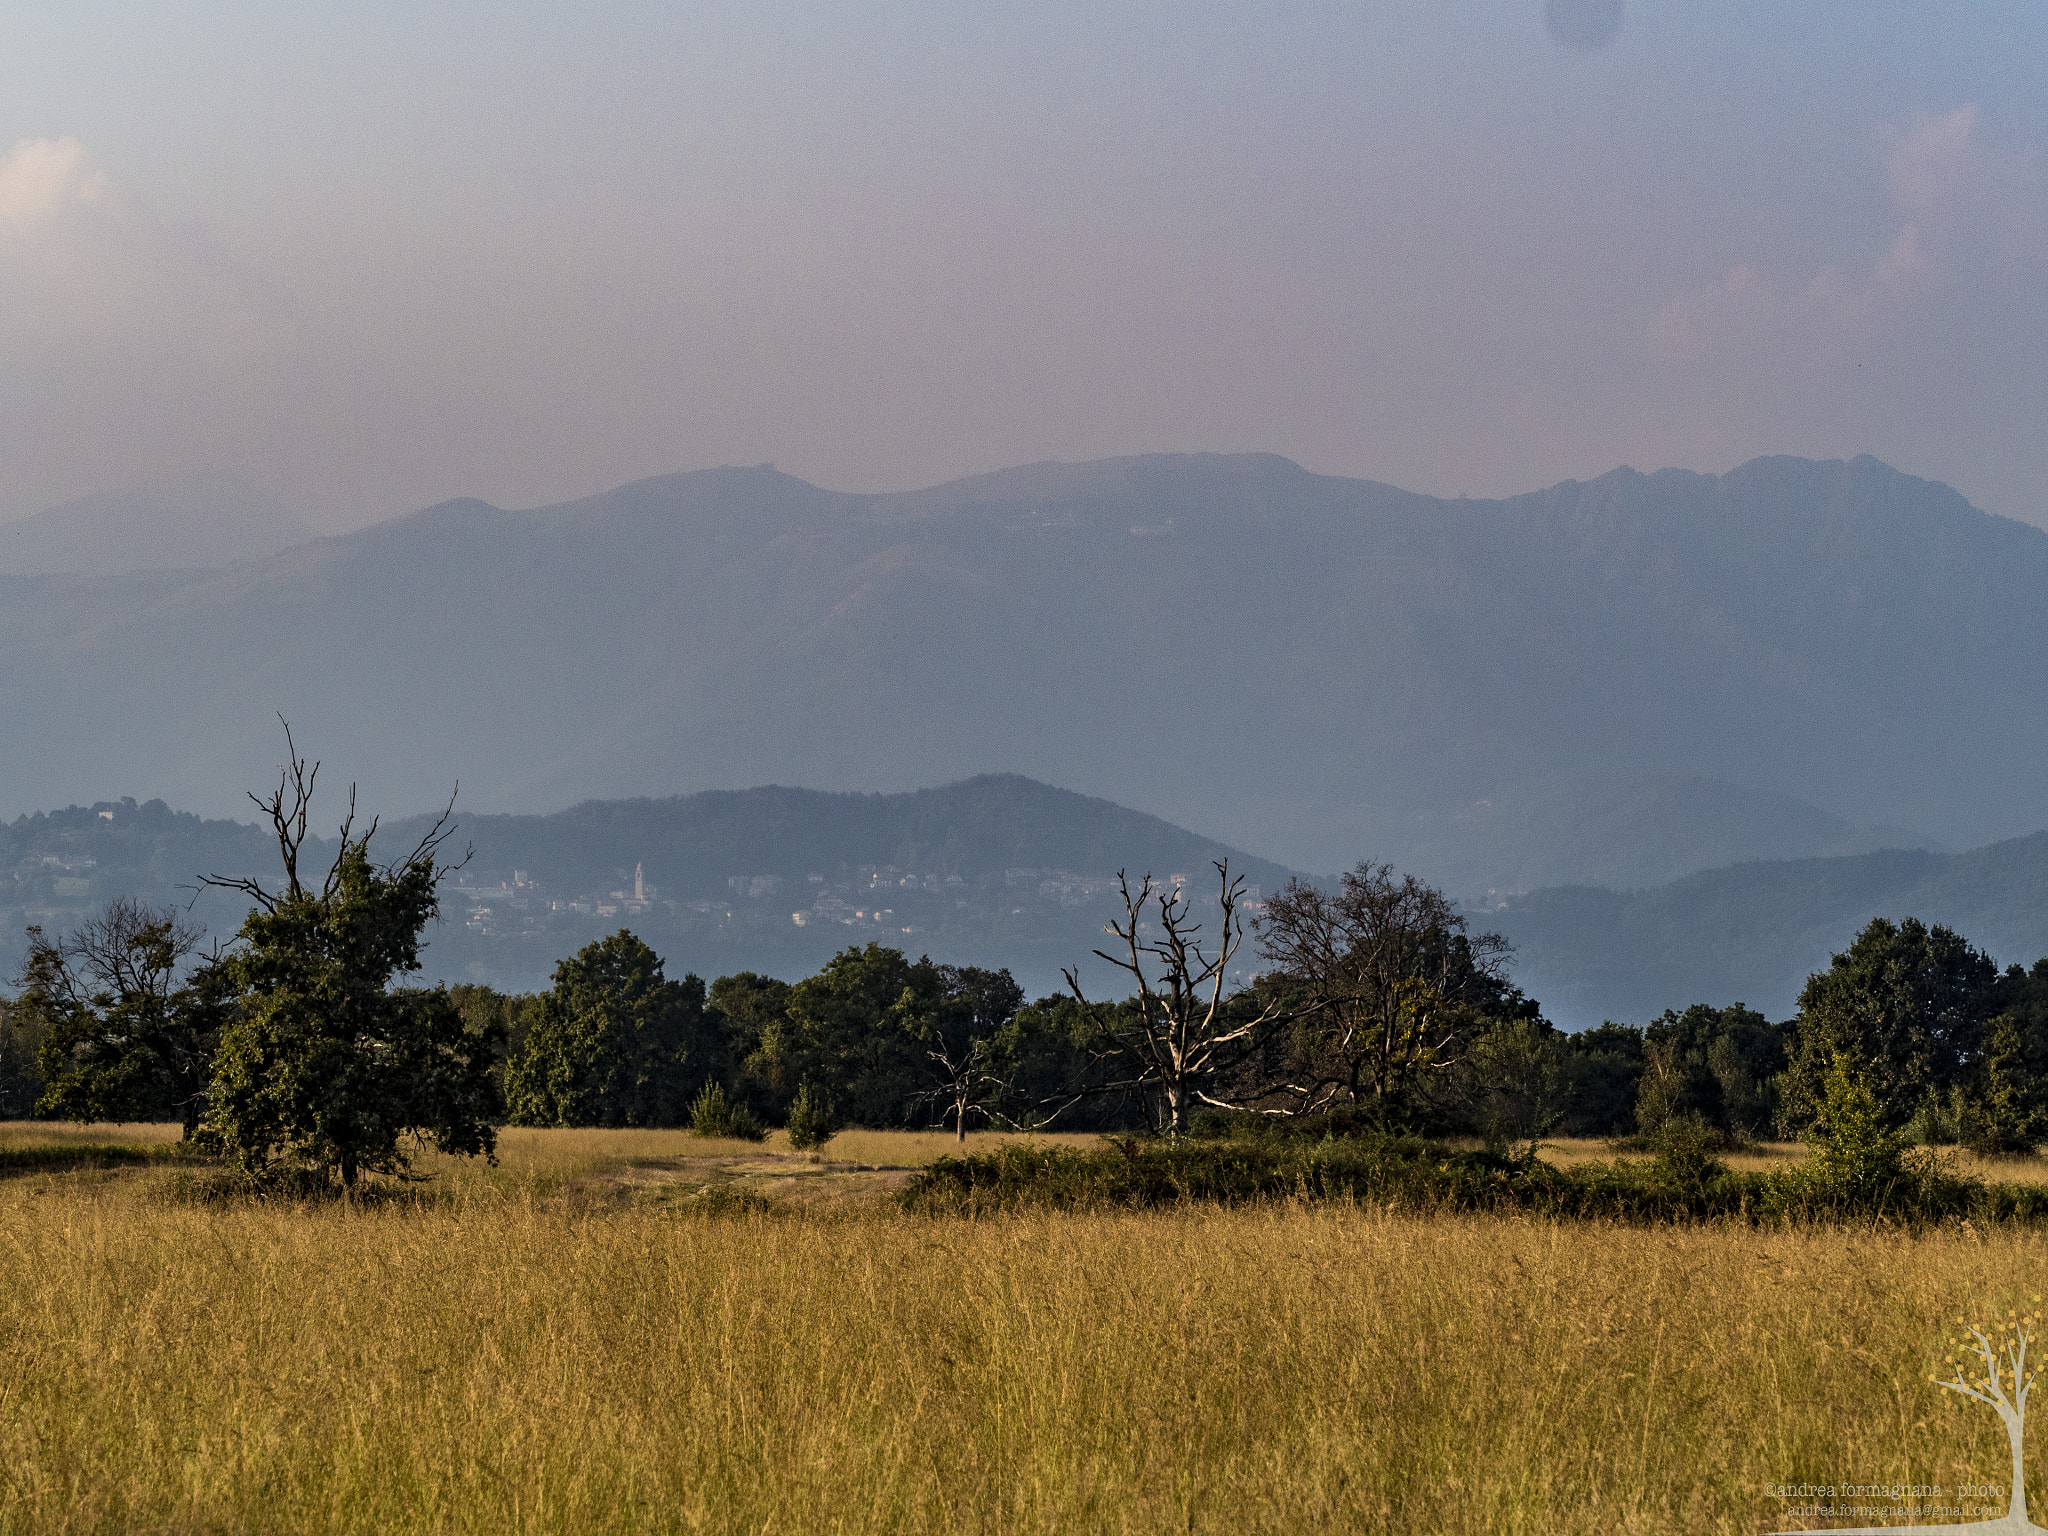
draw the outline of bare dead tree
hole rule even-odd
[[[1444,893],[1408,874],[1397,879],[1390,865],[1365,862],[1343,876],[1336,894],[1298,880],[1266,903],[1259,925],[1259,949],[1270,966],[1268,981],[1294,994],[1299,1008],[1266,1090],[1284,1112],[1317,1113],[1336,1104],[1358,1104],[1387,1121],[1407,1097],[1457,1067],[1477,1016],[1510,1008],[1516,996],[1505,980],[1512,947],[1498,934],[1467,936],[1465,919]]]
[[[287,743],[287,760],[280,768],[279,786],[267,797],[248,791],[248,797],[270,820],[285,871],[285,889],[275,892],[253,877],[208,874],[198,878],[201,886],[243,893],[265,911],[274,914],[285,904],[314,899],[314,893],[304,884],[300,871],[301,854],[308,839],[313,794],[321,763],[298,756],[289,722],[280,717]],[[339,827],[337,852],[323,879],[318,899],[329,900],[338,892],[344,866],[352,848],[366,848],[381,822],[375,816],[360,836],[353,836],[357,793],[353,782],[348,789],[348,809]],[[454,792],[446,806],[409,853],[388,867],[405,869],[435,857],[457,830],[452,821]],[[469,847],[458,861],[437,864],[436,879],[451,874],[468,863],[474,849]]]
[[[1013,1100],[1017,1064],[1000,1038],[1023,1003],[1023,992],[1008,971],[946,965],[939,968],[945,993],[916,1025],[934,1069],[935,1083],[915,1097],[914,1102],[938,1106],[937,1124],[942,1128],[950,1117],[959,1141],[964,1143],[969,1120],[978,1117],[988,1123],[1016,1124],[1003,1110]]]
[[[47,939],[38,925],[27,929],[29,949],[19,977],[22,1007],[43,1025],[42,1066],[48,1085],[41,1108],[79,1120],[152,1118],[167,1112],[178,1115],[189,1137],[201,1118],[211,1057],[222,1017],[211,988],[187,975],[189,961],[199,954],[203,930],[172,909],[158,911],[123,895],[67,935]]]
[[[983,1036],[948,1043],[943,1037],[926,1051],[940,1081],[918,1096],[919,1101],[936,1105],[940,1111],[937,1122],[942,1128],[950,1117],[959,1142],[964,1144],[970,1118],[978,1116],[988,1122],[1010,1123],[999,1107],[1013,1092],[1012,1077],[1001,1070],[1004,1063],[994,1041]]]
[[[1212,1093],[1250,1053],[1257,1034],[1282,1015],[1276,1004],[1253,1011],[1242,1005],[1245,994],[1226,994],[1231,963],[1242,947],[1244,932],[1240,912],[1244,880],[1230,876],[1226,861],[1217,863],[1221,924],[1215,953],[1205,952],[1182,889],[1155,883],[1149,873],[1134,891],[1124,871],[1117,872],[1126,918],[1104,929],[1121,942],[1121,953],[1093,952],[1129,974],[1138,990],[1125,1005],[1100,1005],[1087,1000],[1075,970],[1063,971],[1068,987],[1095,1029],[1097,1059],[1112,1064],[1121,1074],[1096,1091],[1122,1091],[1140,1101],[1153,1128],[1177,1137],[1186,1131],[1189,1109],[1198,1102],[1224,1108],[1241,1107],[1241,1100]],[[1147,910],[1156,913],[1158,937],[1147,939]]]
[[[162,1005],[174,992],[182,962],[198,952],[204,929],[171,910],[159,912],[123,895],[56,942],[44,938],[40,927],[29,928],[31,956],[48,958],[49,989],[54,1001],[83,1006],[96,997],[116,996]]]

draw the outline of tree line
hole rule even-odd
[[[1560,1124],[1581,1134],[1655,1134],[1673,1120],[1695,1121],[1735,1139],[1804,1136],[1827,1116],[1829,1074],[1839,1065],[1868,1093],[1880,1127],[1917,1143],[1962,1144],[1987,1155],[2024,1155],[2048,1137],[2048,959],[1999,969],[1992,958],[1944,925],[1876,917],[1802,987],[1795,1017],[1775,1024],[1740,1004],[1669,1011],[1642,1030],[1611,1023],[1564,1038],[1560,1046],[1571,1093]]]
[[[1470,1135],[1531,1150],[1546,1135],[1656,1136],[1674,1121],[1736,1139],[1808,1134],[1848,1073],[1888,1132],[2018,1154],[2048,1133],[2048,961],[2004,971],[1946,927],[1876,919],[1804,987],[1795,1018],[1775,1024],[1739,1004],[1668,1012],[1644,1028],[1612,1023],[1573,1035],[1556,1030],[1509,978],[1510,946],[1497,934],[1475,934],[1445,893],[1385,865],[1362,864],[1329,888],[1298,880],[1251,912],[1226,864],[1207,899],[1179,884],[1120,877],[1123,912],[1098,954],[1126,978],[1123,998],[1091,998],[1073,970],[1063,993],[1028,1001],[1008,971],[939,964],[876,944],[843,950],[814,975],[792,983],[754,973],[673,979],[648,944],[625,929],[560,962],[548,992],[513,996],[480,986],[408,986],[448,861],[445,814],[398,861],[377,866],[351,812],[324,873],[300,869],[317,766],[293,755],[264,807],[281,854],[283,882],[206,877],[252,902],[238,935],[211,950],[176,914],[120,899],[67,936],[32,930],[18,995],[0,1017],[0,1115],[181,1121],[188,1136],[250,1173],[307,1168],[351,1186],[365,1173],[403,1174],[418,1147],[491,1157],[498,1126],[677,1126],[749,1138],[783,1125],[796,1145],[817,1144],[840,1125],[1047,1128],[1185,1135],[1203,1116],[1315,1122],[1339,1133]]]

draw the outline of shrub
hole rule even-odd
[[[2037,1088],[2026,1065],[2026,1046],[2018,1020],[2008,1013],[1994,1018],[1988,1028],[1965,1138],[1972,1152],[1988,1157],[2024,1157],[2033,1155],[2041,1127]]]
[[[799,1088],[789,1107],[786,1124],[790,1144],[793,1149],[800,1150],[821,1146],[835,1134],[838,1128],[833,1100],[826,1092],[807,1079]]]
[[[1809,1133],[1810,1159],[1807,1176],[1816,1195],[1862,1202],[1899,1183],[1906,1174],[1903,1158],[1906,1142],[1903,1133],[1884,1131],[1876,1098],[1865,1077],[1844,1053],[1834,1055],[1826,1077],[1824,1107]]]
[[[1930,1157],[1900,1157],[1894,1172],[1856,1178],[1843,1175],[1839,1162],[1768,1173],[1731,1172],[1709,1154],[1714,1128],[1682,1115],[1660,1136],[1656,1159],[1561,1168],[1495,1152],[1466,1152],[1413,1137],[1308,1140],[1289,1136],[1166,1142],[1115,1141],[1093,1151],[1019,1143],[963,1158],[942,1158],[914,1176],[899,1197],[905,1209],[930,1214],[974,1214],[1017,1209],[1085,1209],[1276,1200],[1346,1200],[1419,1213],[1520,1210],[1556,1219],[1660,1223],[1718,1219],[1748,1223],[1878,1221],[1916,1227],[1967,1218],[1976,1223],[2048,1221],[2048,1186],[1991,1183],[1957,1177]]]
[[[1913,1117],[1901,1129],[1901,1134],[1909,1144],[1921,1146],[1946,1146],[1959,1144],[1969,1139],[1974,1119],[1961,1085],[1952,1085],[1946,1096],[1930,1088]]]
[[[1726,1142],[1726,1136],[1697,1113],[1668,1116],[1652,1138],[1656,1155],[1651,1168],[1654,1179],[1665,1188],[1682,1197],[1697,1197],[1704,1194],[1712,1183],[1730,1170],[1711,1154]]]
[[[714,1080],[708,1081],[691,1107],[691,1129],[699,1137],[745,1140],[755,1142],[765,1139],[767,1130],[744,1104],[736,1104],[726,1094],[722,1086]]]

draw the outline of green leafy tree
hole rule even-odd
[[[38,1060],[41,1031],[40,1021],[32,1014],[0,997],[0,1119],[26,1119],[31,1115],[44,1086]]]
[[[1598,1027],[1564,1035],[1561,1040],[1568,1109],[1558,1129],[1566,1136],[1603,1137],[1626,1133],[1635,1125],[1635,1106],[1644,1069],[1644,1045],[1642,1029],[1608,1020]]]
[[[1640,1135],[1653,1136],[1671,1119],[1696,1118],[1700,1115],[1692,1091],[1696,1082],[1686,1070],[1683,1060],[1667,1043],[1645,1041],[1634,1114],[1636,1129]]]
[[[1091,1048],[1099,1036],[1097,1016],[1068,995],[1051,995],[1023,1005],[996,1040],[1013,1096],[1014,1116],[1024,1126],[1080,1131],[1128,1131],[1146,1124],[1140,1108],[1126,1097],[1098,1090],[1117,1073],[1117,1063],[1100,1061]],[[1125,1028],[1135,1019],[1136,1004],[1128,999],[1122,1006]]]
[[[665,977],[662,957],[626,929],[591,944],[555,968],[553,989],[539,998],[525,1042],[506,1068],[506,1095],[512,1120],[519,1124],[553,1126],[673,1126],[690,1122],[692,1089],[724,1071],[721,1030],[707,1014],[704,983],[693,974],[677,982]]]
[[[491,1029],[501,1032],[504,1043],[498,1073],[501,1090],[505,1063],[518,1054],[532,1026],[539,1000],[534,994],[506,994],[481,983],[450,984],[448,992],[467,1028],[473,1032]]]
[[[1995,1018],[1987,1031],[1982,1057],[1971,1080],[1954,1091],[1961,1112],[1951,1116],[1962,1139],[2019,1152],[2041,1140],[2048,1131],[2048,957],[2027,968],[2011,965],[1992,987]]]
[[[194,976],[185,975],[202,933],[169,909],[156,911],[123,896],[67,936],[48,940],[39,926],[28,928],[29,950],[21,975],[20,1009],[40,1023],[39,1074],[46,1085],[35,1105],[38,1115],[81,1122],[179,1119],[189,1139],[202,1119],[212,1061],[228,1008],[218,972],[203,968]]]
[[[918,1031],[946,998],[947,983],[942,969],[927,959],[909,960],[899,951],[874,943],[840,952],[816,974],[790,987],[781,1016],[764,1033],[759,1047],[747,1065],[751,1076],[775,1087],[784,1106],[805,1081],[831,1086],[842,1116],[849,1123],[877,1127],[910,1124],[918,1095],[926,1086],[926,1065]]]
[[[783,1037],[789,1027],[786,1015],[791,986],[779,979],[748,972],[718,978],[709,989],[707,1002],[712,1015],[721,1028],[729,1091],[758,1116],[779,1118],[796,1086],[795,1080],[777,1077],[788,1061]]]
[[[1969,1148],[1980,1155],[2006,1157],[2031,1155],[2042,1134],[2041,1085],[2033,1070],[2027,1042],[2020,1020],[2011,1014],[1999,1014],[1987,1027],[1973,1091],[1969,1094],[1967,1119]]]
[[[1795,1048],[1786,1076],[1787,1118],[1795,1128],[1809,1123],[1823,1110],[1834,1057],[1845,1056],[1867,1083],[1884,1125],[1892,1129],[1906,1124],[1930,1094],[1942,1094],[1966,1078],[1980,1047],[1983,1025],[1997,1009],[1997,972],[1991,961],[1952,930],[1909,918],[1897,923],[1879,917],[1865,927],[1848,950],[1834,956],[1827,970],[1810,975],[1800,995]]]
[[[1570,1086],[1561,1034],[1541,1018],[1498,1019],[1474,1040],[1463,1062],[1463,1072],[1471,1088],[1476,1126],[1489,1144],[1513,1152],[1519,1145],[1524,1160],[1533,1164],[1543,1139],[1552,1134],[1565,1115]]]
[[[1287,1028],[1268,1032],[1258,1058],[1265,1108],[1309,1115],[1336,1106],[1358,1106],[1385,1127],[1410,1120],[1451,1080],[1466,1049],[1492,1018],[1536,1016],[1506,979],[1512,947],[1498,934],[1472,935],[1452,899],[1411,875],[1397,877],[1390,865],[1365,862],[1343,876],[1335,893],[1298,879],[1265,904],[1258,925],[1259,946],[1270,968],[1261,989],[1278,998]]]
[[[2012,1016],[2028,1040],[2030,1051],[2038,1052],[2048,1031],[2048,958],[2042,958],[2029,969],[2011,964],[1994,985],[1995,1011]]]
[[[1904,1138],[1885,1124],[1882,1106],[1865,1073],[1846,1052],[1837,1052],[1830,1061],[1825,1077],[1820,1112],[1808,1129],[1809,1173],[1816,1193],[1823,1198],[1865,1202],[1877,1199],[1906,1175]]]
[[[1784,1029],[1739,1003],[1722,1008],[1696,1004],[1680,1012],[1667,1010],[1644,1031],[1643,1071],[1636,1109],[1636,1129],[1643,1135],[1654,1136],[1667,1119],[1694,1115],[1707,1125],[1741,1138],[1758,1134],[1771,1125],[1777,1110],[1777,1079],[1784,1066]]]
[[[270,816],[285,867],[284,886],[276,892],[251,879],[207,876],[210,885],[245,893],[255,904],[231,949],[208,968],[235,1010],[220,1035],[200,1140],[252,1174],[290,1163],[323,1170],[352,1190],[363,1173],[401,1174],[410,1165],[407,1142],[453,1154],[494,1156],[496,1119],[502,1106],[493,1069],[503,1030],[493,1024],[470,1030],[445,990],[397,989],[393,979],[419,969],[420,932],[437,911],[437,854],[450,832],[446,812],[404,859],[373,866],[367,849],[377,826],[353,835],[353,792],[334,861],[317,887],[302,880],[300,869],[316,772],[293,749],[274,796],[256,801]]]
[[[832,1096],[815,1083],[805,1080],[800,1086],[789,1107],[786,1129],[791,1149],[806,1150],[822,1146],[835,1134],[840,1124]]]

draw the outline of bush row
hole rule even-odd
[[[1958,1176],[1930,1153],[1911,1153],[1877,1176],[1845,1179],[1818,1162],[1765,1173],[1735,1172],[1676,1136],[1653,1157],[1567,1167],[1411,1138],[1324,1139],[1318,1142],[1111,1142],[1092,1150],[1020,1142],[983,1154],[941,1159],[915,1176],[899,1197],[904,1208],[920,1213],[973,1215],[1027,1209],[1145,1208],[1194,1202],[1242,1203],[1280,1199],[1351,1201],[1417,1213],[1524,1211],[1549,1217],[1647,1223],[1725,1219],[1759,1223],[1794,1221],[1889,1221],[1912,1227],[1966,1218],[1976,1223],[2048,1220],[2048,1186],[1991,1183]]]

